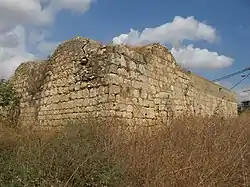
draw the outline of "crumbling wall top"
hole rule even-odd
[[[31,70],[35,69],[39,70],[39,68],[49,62],[47,61],[49,60],[37,60],[35,61],[30,61],[24,62],[19,65],[15,71],[13,76],[9,79],[11,80],[15,78],[19,78],[23,79],[24,77],[28,77],[30,73]]]
[[[54,59],[59,56],[63,54],[69,53],[73,51],[80,54],[81,53],[83,52],[84,48],[86,48],[86,46],[89,50],[91,48],[92,50],[102,47],[100,46],[104,46],[102,44],[94,40],[89,39],[85,37],[75,37],[71,39],[63,41],[62,43],[58,45],[54,52],[51,56],[52,59]]]
[[[134,46],[124,45],[127,47],[141,54],[152,54],[158,56],[162,58],[166,58],[167,60],[167,56],[169,53],[168,49],[164,46],[159,43],[154,43],[150,44],[141,46]]]
[[[168,53],[168,49],[164,46],[159,43],[154,43],[150,44],[141,46],[131,46],[127,45],[128,47],[133,49],[136,50],[136,51],[141,53],[146,52],[161,51],[166,51],[164,52]]]

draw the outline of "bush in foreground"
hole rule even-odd
[[[141,129],[137,132],[129,133],[126,129],[118,128],[118,122],[114,122],[82,121],[77,123],[69,124],[62,132],[54,133],[51,137],[44,134],[16,132],[3,127],[3,133],[0,144],[0,186],[95,186],[140,187],[145,186],[149,187],[156,186],[162,187],[175,186],[181,187],[200,186],[204,186],[208,187],[213,186],[227,187],[234,186],[249,186],[249,174],[250,170],[248,141],[249,137],[249,125],[250,116],[247,114],[235,119],[228,120],[214,119],[195,119],[185,118],[174,121],[169,125],[161,125],[161,127],[153,130]]]

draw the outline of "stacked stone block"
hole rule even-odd
[[[12,79],[22,97],[20,118],[25,119],[22,121],[42,125],[53,125],[58,124],[67,119],[73,119],[85,117],[90,115],[98,118],[105,117],[114,117],[124,119],[131,123],[139,121],[145,124],[145,121],[153,121],[159,119],[168,119],[182,114],[201,115],[211,115],[217,112],[225,116],[233,116],[237,115],[237,107],[235,96],[232,92],[190,72],[186,72],[178,66],[172,54],[163,46],[159,44],[153,44],[141,47],[134,47],[122,45],[111,45],[105,46],[95,41],[82,37],[78,37],[65,42],[58,46],[50,59],[40,63],[32,62],[21,65]],[[32,90],[32,80],[38,80],[39,84],[35,90]]]

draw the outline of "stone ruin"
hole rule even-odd
[[[130,123],[139,122],[146,125],[145,121],[165,120],[182,114],[189,115],[210,116],[216,113],[225,116],[237,116],[237,104],[235,94],[229,90],[218,85],[190,72],[184,71],[176,62],[172,54],[163,46],[157,43],[152,44],[140,47],[134,47],[123,45],[103,45],[95,41],[82,37],[76,37],[59,45],[50,58],[46,60],[38,62],[27,62],[20,65],[16,70],[14,75],[11,79],[17,91],[21,97],[19,121],[23,124],[46,125],[53,125],[60,124],[63,120],[82,118],[89,116],[100,118],[116,118],[123,119]]]

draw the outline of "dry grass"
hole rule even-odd
[[[176,120],[168,126],[163,125],[150,134],[147,129],[129,134],[123,128],[117,129],[118,122],[110,122],[86,121],[70,124],[61,132],[47,136],[47,134],[15,130],[4,127],[0,141],[0,186],[82,186],[153,187],[189,187],[193,186],[208,187],[212,186],[227,187],[246,187],[250,185],[249,141],[250,114],[244,114],[238,118],[229,120],[213,119],[197,119],[187,118]]]

